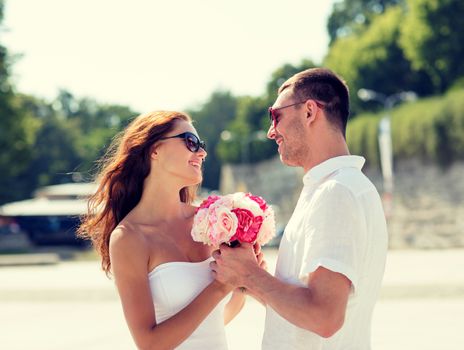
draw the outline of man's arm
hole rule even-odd
[[[279,280],[259,267],[249,246],[244,243],[241,247],[233,248],[222,246],[220,251],[213,254],[216,261],[211,264],[215,277],[220,281],[246,287],[249,291],[271,307],[284,318],[296,326],[309,330],[323,337],[330,337],[341,328],[344,322],[346,307],[351,288],[351,281],[342,274],[320,267],[310,274],[306,286],[300,286],[286,283]]]
[[[319,268],[309,275],[307,286],[301,286],[284,283],[263,270],[257,269],[244,280],[244,286],[276,311],[281,316],[296,326],[309,330],[323,337],[330,337],[343,326],[347,303],[351,288],[351,281],[343,275],[329,270],[323,267]]]

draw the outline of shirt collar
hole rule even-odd
[[[356,168],[361,170],[365,162],[365,158],[360,156],[348,155],[346,156],[340,156],[329,159],[323,162],[312,168],[305,174],[303,178],[303,182],[305,186],[309,186],[318,182],[322,179],[326,177],[336,171],[343,168]]]

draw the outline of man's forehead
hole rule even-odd
[[[275,101],[273,106],[274,108],[278,108],[282,106],[286,105],[293,102],[293,98],[294,98],[292,91],[290,89],[286,89],[280,93]]]

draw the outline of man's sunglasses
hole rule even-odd
[[[168,137],[164,137],[159,140],[164,140],[174,138],[180,138],[184,139],[185,144],[188,150],[194,153],[198,152],[200,148],[201,148],[206,151],[206,145],[204,141],[199,140],[199,138],[194,134],[190,132],[185,132],[180,134]]]
[[[278,122],[278,117],[275,113],[276,111],[290,107],[305,103],[305,102],[309,100],[304,100],[306,101],[302,101],[298,102],[288,105],[276,108],[269,107],[268,109],[270,122],[273,126],[274,128],[277,126]],[[322,109],[325,107],[324,104],[314,100],[317,106]]]

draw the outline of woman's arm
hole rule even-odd
[[[242,309],[245,303],[246,295],[243,289],[239,288],[236,288],[233,293],[231,297],[227,304],[226,304],[224,312],[224,324],[228,324]]]
[[[224,316],[224,324],[228,324],[241,310],[245,304],[246,296],[250,295],[260,302],[261,304],[265,305],[263,300],[258,298],[257,296],[250,293],[250,291],[242,287],[235,289],[233,294],[231,298],[227,304],[226,304]],[[253,247],[256,257],[258,264],[262,269],[267,270],[267,264],[265,260],[262,252],[261,247],[258,243],[254,243]]]
[[[231,290],[230,286],[214,281],[209,285],[187,306],[178,313],[164,322],[157,324],[147,275],[149,256],[149,252],[142,236],[135,233],[125,234],[120,228],[112,233],[110,244],[110,254],[113,273],[122,304],[125,317],[134,341],[139,349],[171,349],[176,347],[191,335],[192,333],[214,308]]]

